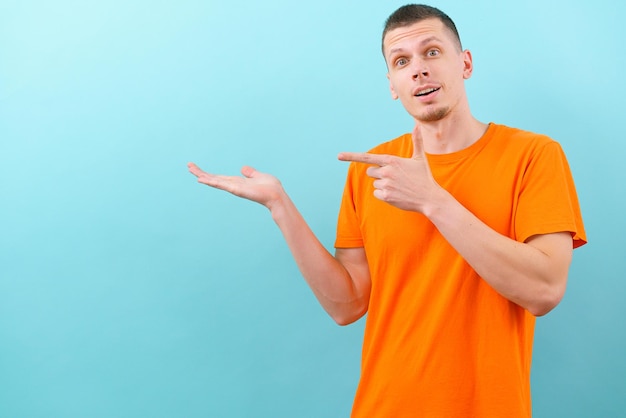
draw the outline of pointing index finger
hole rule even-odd
[[[386,164],[386,158],[387,156],[379,154],[365,153],[341,152],[338,156],[339,161],[354,162],[376,165],[382,166]]]

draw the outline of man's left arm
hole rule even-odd
[[[444,194],[439,198],[431,211],[426,215],[446,239],[485,281],[501,295],[523,307],[536,316],[544,315],[553,309],[561,300],[565,292],[569,267],[572,259],[573,245],[571,233],[566,231],[532,236],[523,243],[514,240],[500,234],[482,222],[444,190]]]

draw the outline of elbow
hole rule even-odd
[[[530,313],[537,317],[540,317],[545,315],[552,311],[561,301],[565,292],[565,285],[561,286],[553,286],[547,289],[531,304],[526,308]]]
[[[346,312],[330,314],[332,318],[338,326],[346,326],[351,324],[357,321],[364,316],[367,311],[367,307],[350,312]]]
[[[346,326],[351,324],[355,322],[359,318],[355,319],[347,317],[333,317],[333,319],[337,325],[342,326]]]
[[[530,313],[536,317],[539,317],[543,316],[547,314],[555,308],[557,304],[551,303],[546,303],[544,304],[538,304],[535,306],[529,307],[528,310]]]

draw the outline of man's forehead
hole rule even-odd
[[[405,26],[395,28],[386,33],[383,42],[384,50],[387,52],[393,46],[407,39],[420,38],[424,39],[429,38],[437,39],[441,41],[450,40],[450,34],[445,31],[449,31],[439,19],[434,18],[430,18]]]

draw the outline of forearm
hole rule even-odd
[[[322,306],[331,317],[339,324],[343,325],[356,321],[366,312],[369,299],[369,286],[358,283],[351,275],[347,268],[324,247],[314,234],[287,194],[283,193],[268,207],[274,220],[281,231],[301,273]]]
[[[532,244],[519,242],[500,234],[482,222],[442,188],[431,205],[424,213],[438,229],[445,238],[486,282],[503,296],[525,308],[535,315],[542,315],[548,312],[558,304],[564,294],[571,257],[571,237],[569,233],[553,234],[546,238],[542,237]]]

